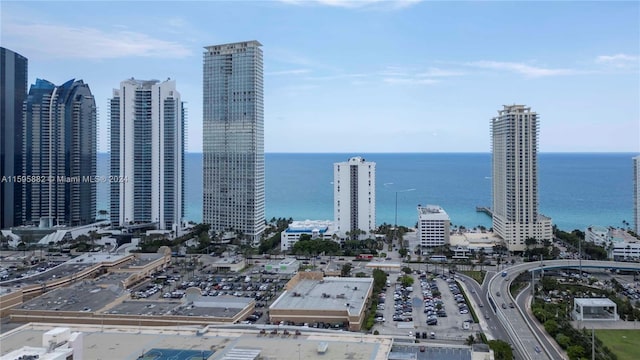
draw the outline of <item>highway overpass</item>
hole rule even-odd
[[[562,359],[561,353],[557,350],[553,339],[547,339],[546,334],[538,334],[534,329],[535,324],[531,324],[524,315],[525,309],[518,306],[509,291],[510,284],[516,276],[523,272],[535,272],[543,270],[568,268],[575,269],[611,269],[640,271],[640,263],[617,262],[611,261],[575,260],[547,260],[549,261],[522,263],[506,268],[507,276],[503,277],[501,272],[496,273],[489,281],[487,299],[496,312],[496,317],[502,324],[511,338],[511,342],[526,359],[537,360],[551,360]]]

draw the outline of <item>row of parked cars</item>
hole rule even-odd
[[[445,317],[447,316],[442,299],[438,295],[434,297],[434,293],[438,294],[440,293],[437,284],[435,280],[428,281],[425,279],[421,278],[421,285],[424,303],[424,312],[427,316],[426,325],[438,325],[438,317]]]
[[[468,305],[457,284],[454,279],[450,278],[447,281],[449,285],[449,289],[450,289],[458,306],[458,310],[460,314],[468,314],[469,310]]]
[[[399,322],[413,322],[413,307],[411,299],[411,296],[413,289],[412,287],[405,287],[397,284],[394,294],[394,311],[393,320]]]
[[[247,324],[251,323],[251,324],[256,322],[257,321],[262,317],[263,313],[262,311],[254,311],[253,313],[246,318],[243,322],[243,323]]]

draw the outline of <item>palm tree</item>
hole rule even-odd
[[[476,339],[475,338],[473,335],[469,335],[469,337],[465,339],[465,344],[470,346],[474,344]]]

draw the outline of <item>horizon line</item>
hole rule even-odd
[[[273,152],[265,152],[265,154],[308,154],[312,155],[317,154],[492,154],[492,152],[481,151],[453,152],[412,152],[408,151],[404,152],[356,152],[352,151],[334,152],[291,152],[275,151]],[[544,151],[537,154],[636,154],[640,155],[640,151],[574,151]],[[203,152],[191,151],[185,151],[185,154],[203,154]],[[97,154],[110,154],[110,151],[104,152],[99,151]]]

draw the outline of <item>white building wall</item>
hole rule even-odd
[[[375,163],[366,161],[361,157],[352,157],[346,162],[334,163],[334,220],[337,234],[342,237],[346,237],[346,233],[356,229],[364,231],[366,234],[359,236],[364,239],[370,235],[370,231],[375,229],[376,225],[375,188]]]
[[[286,230],[281,232],[281,251],[288,251],[292,249],[295,244],[299,241],[301,235],[305,234],[310,235],[312,239],[322,238],[321,239],[333,240],[333,236],[335,233],[333,222],[326,220],[307,220],[303,221],[293,221]]]
[[[180,227],[182,222],[182,183],[183,179],[182,166],[182,156],[184,149],[184,139],[182,131],[183,113],[181,98],[176,88],[176,80],[169,80],[162,82],[155,80],[137,80],[132,78],[121,82],[120,89],[115,89],[112,96],[120,98],[120,119],[119,123],[120,135],[120,177],[124,180],[119,182],[119,224],[124,225],[141,217],[136,212],[133,195],[142,180],[135,178],[135,167],[142,161],[147,161],[151,163],[151,174],[150,183],[145,185],[151,188],[150,209],[151,216],[143,221],[158,222],[159,229],[163,230],[167,228],[164,204],[168,197],[172,197],[175,205],[172,223]],[[151,139],[137,139],[135,135],[136,126],[140,126],[141,119],[137,119],[136,109],[137,95],[140,91],[151,93],[151,103],[145,104],[151,108],[149,118],[144,120],[150,123],[151,131]],[[175,101],[176,107],[172,126],[176,141],[172,144],[165,144],[165,133],[166,129],[165,102],[169,99]],[[175,153],[174,165],[175,171],[174,176],[170,179],[166,179],[165,146],[173,146]],[[140,159],[141,155],[135,156],[135,143],[141,141],[151,141],[151,151],[150,158]],[[167,180],[175,183],[175,191],[171,193],[165,190],[164,186]]]
[[[609,229],[604,227],[594,226],[589,226],[585,231],[585,241],[593,243],[599,246],[605,246],[610,240],[609,233]]]
[[[610,252],[610,257],[614,260],[640,260],[640,240],[638,241],[628,241],[616,242],[612,243],[612,248]]]
[[[418,205],[418,225],[417,234],[421,247],[434,247],[449,244],[450,228],[450,219],[447,213],[440,206],[434,205],[427,205],[423,207]]]
[[[536,237],[539,241],[552,240],[552,228],[551,219],[538,214],[538,181],[537,154],[539,123],[538,115],[530,109],[522,105],[509,105],[499,112],[499,116],[492,119],[491,127],[492,135],[492,158],[493,226],[494,232],[504,240],[510,251],[524,251],[526,247],[525,240],[530,237]]]

